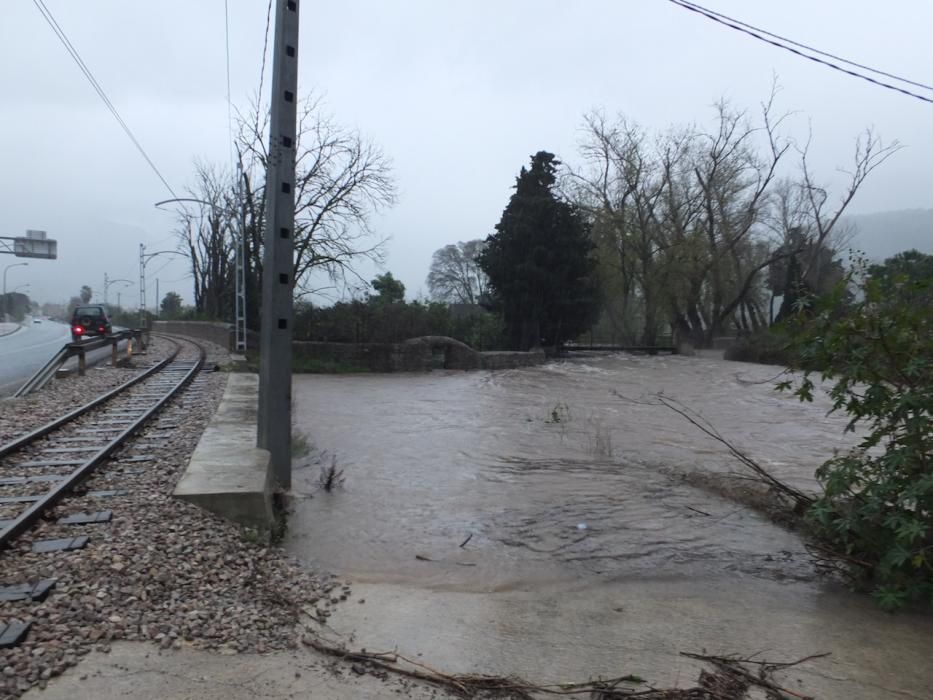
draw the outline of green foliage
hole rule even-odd
[[[164,297],[161,302],[161,311],[164,316],[175,317],[181,312],[183,304],[181,296],[173,291],[169,291]]]
[[[16,292],[9,292],[5,295],[0,294],[0,321],[4,320],[3,315],[5,312],[14,322],[22,322],[26,313],[30,312],[31,304],[29,296]]]
[[[446,304],[422,301],[385,303],[376,296],[364,301],[339,302],[329,307],[319,307],[301,301],[295,305],[295,340],[353,343],[388,343],[401,342],[410,338],[431,335],[442,335],[455,338],[478,350],[498,349],[503,347],[501,321],[494,315],[477,308],[467,313],[454,314]]]
[[[829,382],[833,411],[844,411],[850,419],[846,430],[863,429],[864,435],[857,447],[826,462],[816,472],[825,490],[808,514],[817,534],[844,558],[860,566],[881,605],[890,609],[918,600],[933,601],[933,363],[933,308],[930,303],[933,280],[877,269],[861,283],[861,301],[845,306],[846,283],[856,276],[852,274],[812,318],[801,321],[795,346],[798,364],[806,373],[796,386],[783,382],[778,388],[792,389],[801,400],[811,401],[815,391],[814,372]]]
[[[391,272],[386,272],[373,279],[370,284],[377,293],[377,295],[370,298],[379,303],[398,303],[404,301],[405,287],[402,282],[394,278]]]
[[[916,250],[907,250],[889,258],[882,264],[870,265],[867,270],[868,276],[875,281],[886,295],[897,295],[906,303],[928,304],[933,302],[929,284],[923,284],[933,279],[933,255],[923,254]]]
[[[542,151],[532,157],[530,169],[522,168],[512,196],[478,260],[488,279],[494,298],[502,312],[510,348],[525,350],[542,344],[553,346],[580,335],[596,321],[600,305],[593,243],[590,237],[590,226],[576,207],[558,198],[554,191],[558,162],[553,154]]]

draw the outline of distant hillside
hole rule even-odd
[[[847,216],[842,219],[844,223],[852,226],[855,231],[855,235],[850,246],[864,252],[870,260],[879,261],[889,257],[899,252],[913,248],[925,253],[933,254],[933,209],[915,209],[874,213],[870,214]]]

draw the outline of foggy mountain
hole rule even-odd
[[[910,249],[916,249],[924,253],[933,254],[933,209],[913,209],[845,216],[840,222],[852,227],[855,233],[854,237],[849,247],[860,250],[872,261],[881,261],[899,252]]]

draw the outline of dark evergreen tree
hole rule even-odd
[[[479,259],[480,265],[488,277],[491,290],[506,327],[507,339],[512,348],[525,350],[539,345],[556,346],[585,332],[597,319],[600,304],[589,224],[577,208],[559,198],[554,191],[558,162],[553,154],[542,151],[532,156],[530,170],[523,167],[517,179],[514,193]]]
[[[404,301],[405,287],[402,282],[394,278],[391,272],[387,272],[374,278],[370,284],[377,293],[375,296],[371,296],[370,298],[380,303],[398,303]]]

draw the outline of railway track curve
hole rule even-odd
[[[147,441],[136,439],[141,430],[149,425],[166,404],[181,393],[204,368],[206,353],[202,346],[191,340],[164,336],[176,345],[170,355],[121,385],[0,447],[0,570],[5,550],[41,521],[48,521],[51,511],[66,512],[55,520],[56,537],[32,541],[31,550],[37,554],[83,548],[94,535],[93,528],[110,521],[112,513],[105,509],[98,510],[108,497],[120,494],[119,490],[81,492],[79,486],[98,469],[112,460],[118,460],[122,465],[155,461],[151,452],[153,439],[164,439],[170,435],[157,433],[149,435]],[[20,582],[0,581],[0,601],[41,600],[55,584],[55,580],[40,579]],[[28,626],[3,623],[0,619],[0,648],[16,645],[28,631]]]

